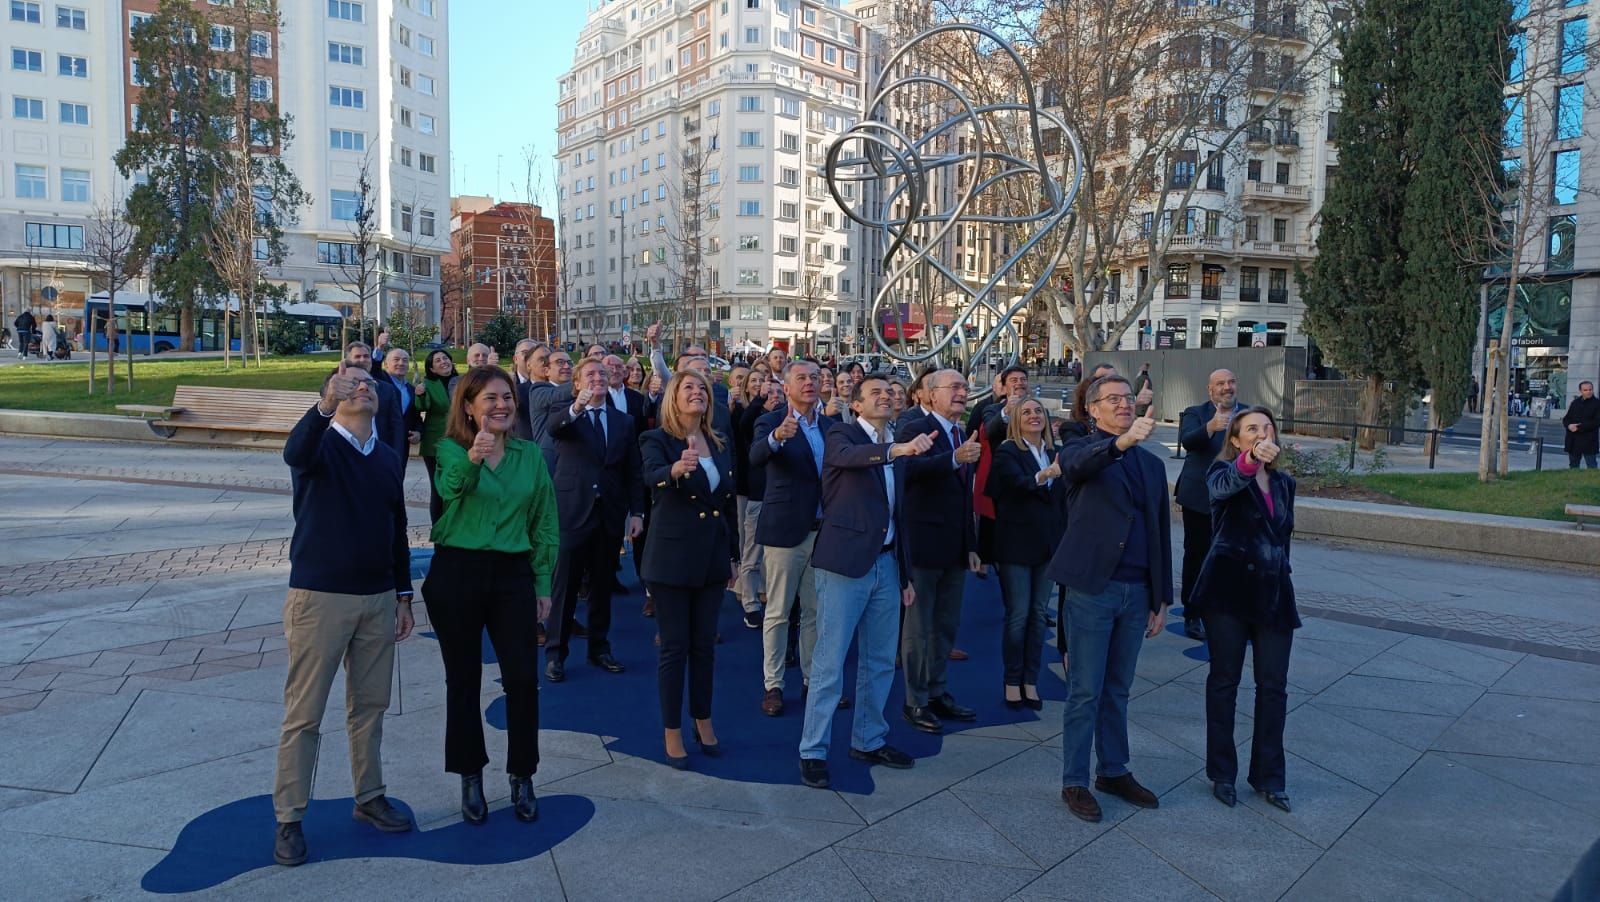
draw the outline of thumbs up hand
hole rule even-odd
[[[978,461],[981,456],[982,447],[978,433],[974,432],[955,452],[955,460],[962,464],[969,464]]]
[[[480,428],[476,434],[473,442],[468,451],[469,459],[476,464],[480,464],[494,452],[497,442],[495,435]]]

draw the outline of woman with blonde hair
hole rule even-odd
[[[659,426],[640,437],[644,481],[653,493],[652,519],[643,554],[642,578],[650,589],[660,633],[658,688],[668,765],[680,770],[689,766],[681,728],[686,671],[689,711],[698,747],[711,758],[722,752],[711,722],[714,653],[717,622],[725,590],[729,589],[740,553],[731,448],[711,426],[712,385],[707,378],[691,369],[675,374],[662,393]]]
[[[1044,574],[1065,527],[1065,486],[1050,429],[1050,416],[1039,399],[1025,398],[1009,406],[1006,438],[995,450],[984,492],[995,502],[994,553],[1005,610],[1002,645],[1004,701],[1009,708],[1043,708],[1037,689],[1052,581]]]

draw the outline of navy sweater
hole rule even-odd
[[[291,469],[295,526],[290,545],[290,588],[341,594],[368,595],[392,591],[411,591],[409,549],[400,461],[395,452],[380,440],[368,456],[362,456],[313,405],[293,429],[284,448],[284,459]]]

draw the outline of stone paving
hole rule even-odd
[[[1058,662],[1044,683],[1045,711],[1020,718],[1003,709],[978,674],[995,658],[991,582],[971,584],[961,643],[975,660],[954,666],[981,721],[928,746],[897,723],[891,741],[915,750],[917,767],[898,773],[837,766],[834,792],[800,787],[793,763],[797,705],[776,721],[755,715],[757,676],[743,671],[756,636],[725,618],[715,715],[732,764],[696,757],[694,772],[670,771],[648,742],[660,733],[649,717],[625,718],[654,704],[649,625],[636,614],[637,592],[617,602],[629,672],[609,683],[584,668],[545,690],[540,824],[510,821],[503,778],[491,779],[491,824],[475,832],[458,822],[455,779],[441,771],[442,673],[435,644],[423,634],[400,644],[384,753],[390,792],[416,814],[421,832],[395,839],[350,821],[341,689],[333,691],[308,829],[317,861],[292,871],[270,865],[270,792],[284,669],[281,617],[289,520],[282,465],[269,453],[0,439],[0,470],[0,504],[0,862],[0,899],[126,898],[183,891],[223,898],[440,898],[483,892],[572,899],[1548,899],[1600,831],[1600,667],[1593,662],[1600,591],[1593,576],[1438,560],[1307,541],[1296,546],[1296,582],[1308,614],[1292,658],[1287,747],[1295,813],[1284,815],[1246,794],[1232,811],[1212,801],[1204,777],[1204,649],[1170,632],[1145,644],[1131,711],[1134,772],[1162,798],[1160,809],[1142,812],[1102,796],[1108,818],[1097,826],[1076,821],[1059,801],[1061,686]],[[40,470],[85,460],[140,480]],[[502,701],[489,663],[482,696],[492,725]],[[1239,724],[1246,747],[1252,691],[1241,689]],[[504,760],[504,732],[488,730],[491,760]],[[251,492],[221,479],[262,480]]]

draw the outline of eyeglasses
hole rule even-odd
[[[1093,403],[1099,403],[1103,402],[1111,404],[1114,407],[1125,406],[1132,406],[1133,402],[1134,396],[1130,394],[1116,394],[1114,395],[1104,395],[1096,399]]]

